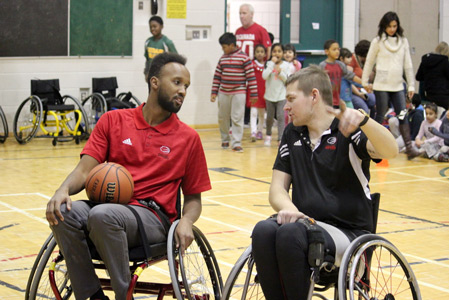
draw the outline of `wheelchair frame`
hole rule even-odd
[[[323,287],[315,287],[314,274],[311,275],[311,286],[309,293],[308,300],[314,297],[324,300],[329,300],[321,293],[334,286],[334,300],[374,299],[395,300],[397,294],[401,294],[402,299],[422,300],[417,280],[410,266],[405,258],[395,246],[386,239],[375,234],[365,234],[353,240],[345,251],[339,268],[332,271],[338,274],[336,282],[317,282]],[[265,299],[264,295],[259,282],[252,253],[251,244],[239,258],[227,278],[223,291],[223,299]],[[374,223],[377,224],[377,218],[380,194],[372,194]],[[320,267],[320,274],[327,271],[328,265],[325,261]],[[387,255],[388,260],[380,260]]]
[[[136,97],[130,93],[130,99],[126,100],[128,93],[124,92],[120,93],[116,96],[116,89],[118,88],[117,81],[116,77],[107,77],[103,78],[92,78],[92,87],[93,93],[81,102],[83,107],[87,113],[88,117],[87,117],[91,131],[95,125],[100,117],[108,110],[108,103],[114,100],[122,102],[126,108],[130,108],[134,107],[130,104],[131,101],[135,102],[135,105],[138,106],[141,104],[140,100]]]
[[[193,225],[194,239],[191,246],[186,251],[186,255],[182,257],[175,246],[175,231],[179,221],[177,219],[170,228],[166,243],[150,245],[151,259],[145,258],[143,247],[130,249],[131,266],[132,276],[128,290],[127,299],[132,299],[133,294],[137,293],[157,295],[157,300],[162,300],[165,295],[171,295],[179,300],[187,299],[191,300],[204,299],[221,299],[223,284],[218,264],[212,249],[206,238],[197,227]],[[58,300],[63,299],[69,299],[73,294],[62,254],[57,251],[56,258],[51,258],[58,246],[52,234],[48,238],[39,252],[29,277],[25,294],[25,299],[45,299],[54,297]],[[145,269],[164,260],[168,260],[170,277],[173,283],[138,282],[139,277]],[[112,290],[109,278],[100,278],[101,285],[104,290]],[[94,264],[97,269],[105,269],[104,265],[99,261]],[[45,281],[44,273],[48,270],[49,277]],[[138,258],[132,258],[137,253]]]
[[[82,138],[87,137],[89,130],[86,114],[81,104],[75,97],[68,95],[60,96],[59,91],[59,79],[51,80],[32,80],[32,94],[34,88],[36,91],[36,95],[32,95],[23,101],[16,112],[14,119],[14,135],[17,141],[21,144],[25,144],[35,137],[39,128],[45,134],[41,137],[49,137],[53,138],[52,145],[56,146],[57,142],[61,142],[73,140],[78,144]],[[51,90],[40,90],[35,82],[42,82],[50,86]],[[48,101],[42,98],[46,94],[53,94],[54,99]],[[61,135],[65,130],[69,134],[68,136]],[[53,127],[55,130],[48,130],[47,127]],[[53,117],[49,121],[47,117]]]
[[[3,110],[2,109],[1,105],[0,107],[0,143],[4,143],[6,140],[9,134],[9,132],[7,120]]]

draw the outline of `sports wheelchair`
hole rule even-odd
[[[197,227],[193,226],[194,240],[182,257],[175,245],[175,231],[179,221],[177,220],[171,225],[166,243],[149,245],[148,252],[150,256],[146,257],[144,247],[131,248],[129,252],[130,264],[132,276],[128,290],[127,299],[131,300],[134,293],[157,295],[157,300],[162,300],[165,295],[179,299],[198,300],[221,299],[223,284],[218,264],[212,249],[205,236]],[[63,255],[58,251],[58,247],[52,233],[48,238],[39,252],[30,273],[25,293],[25,300],[44,299],[69,299],[73,294]],[[168,260],[171,283],[140,282],[139,279],[144,269],[164,260]],[[101,270],[106,268],[93,248],[92,255],[96,269]],[[109,278],[100,278],[103,290],[112,290]]]
[[[118,86],[116,77],[107,77],[105,78],[92,78],[92,94],[82,101],[82,104],[88,115],[89,124],[91,129],[93,128],[100,117],[107,111],[115,109],[133,108],[141,104],[140,100],[130,92],[124,93],[126,92],[119,93],[116,97],[116,90]]]
[[[312,269],[311,282],[308,299],[316,298],[328,300],[321,292],[334,288],[334,300],[363,300],[389,300],[406,299],[421,300],[420,290],[415,276],[410,266],[404,257],[394,245],[386,239],[374,234],[367,234],[354,239],[346,250],[341,261],[340,267],[336,267],[331,263],[318,259],[316,267]],[[258,278],[252,253],[251,244],[239,258],[227,278],[223,291],[223,299],[265,299]],[[380,194],[375,193],[372,197],[374,224],[377,224]],[[311,249],[309,244],[309,264],[311,259]],[[318,257],[312,257],[313,261]]]
[[[78,145],[81,139],[85,138],[89,131],[87,116],[80,102],[72,96],[68,95],[60,96],[59,79],[51,79],[49,80],[31,80],[31,96],[23,101],[16,112],[14,119],[14,135],[17,141],[21,144],[25,144],[35,137],[39,128],[43,133],[43,137],[49,137],[53,138],[52,144],[56,146],[57,142],[69,141],[74,139]],[[63,135],[64,129],[69,135]]]
[[[9,132],[7,120],[5,115],[0,105],[0,143],[4,143],[6,140],[9,134]]]

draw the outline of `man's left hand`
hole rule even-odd
[[[176,243],[176,247],[181,250],[181,255],[184,255],[185,251],[190,245],[194,239],[194,237],[192,228],[193,222],[185,218],[181,218],[176,229],[175,236]]]
[[[357,110],[346,107],[345,101],[340,100],[340,109],[335,109],[331,107],[327,107],[328,112],[332,113],[335,117],[339,119],[339,129],[346,138],[352,133],[359,128],[359,125],[363,120],[365,116]]]

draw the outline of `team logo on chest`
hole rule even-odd
[[[335,150],[336,148],[335,143],[337,142],[337,138],[335,137],[329,137],[326,142],[327,142],[327,145],[325,147],[326,150]]]
[[[160,149],[161,152],[165,154],[169,154],[171,151],[171,149],[167,146],[161,146]]]

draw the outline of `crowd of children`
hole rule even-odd
[[[291,44],[274,43],[270,51],[263,45],[259,44],[254,47],[254,61],[236,46],[235,36],[231,33],[225,33],[219,39],[224,53],[218,62],[213,81],[211,101],[218,99],[218,106],[219,124],[223,148],[228,148],[230,144],[233,151],[238,152],[243,152],[242,145],[245,101],[250,108],[250,119],[251,141],[264,140],[264,146],[272,146],[272,127],[277,121],[278,134],[276,140],[278,145],[285,127],[289,123],[288,115],[283,108],[285,104],[286,94],[285,82],[289,76],[301,69],[302,65],[297,59],[295,47]],[[348,48],[341,48],[338,42],[334,40],[329,40],[324,43],[324,48],[327,58],[319,64],[322,69],[326,70],[331,80],[333,96],[333,106],[338,107],[342,101],[348,107],[364,111],[374,119],[376,115],[376,99],[372,89],[367,90],[362,87],[362,74],[364,65],[370,45],[370,41],[362,40],[356,45],[354,55]],[[445,113],[439,118],[436,104],[427,104],[424,112],[420,102],[419,95],[415,94],[413,105],[409,99],[409,108],[405,116],[398,115],[389,121],[393,135],[396,127],[402,130],[397,130],[396,136],[400,148],[407,149],[408,156],[411,148],[415,154],[421,156],[444,162],[449,161],[449,112]],[[407,127],[420,128],[418,133],[411,134],[411,138],[403,139],[404,121],[405,117],[415,121],[406,123]],[[265,138],[263,134],[264,125],[266,127]],[[414,114],[421,118],[413,118]],[[269,52],[271,57],[266,57]],[[376,120],[382,118],[377,116]]]

